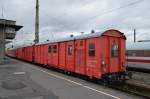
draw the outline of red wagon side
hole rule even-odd
[[[65,71],[76,73],[90,77],[95,77],[93,78],[101,79],[103,78],[109,80],[118,80],[123,79],[126,75],[126,70],[125,63],[126,65],[125,54],[125,50],[126,50],[125,46],[125,42],[126,38],[123,33],[119,31],[111,29],[111,30],[100,32],[93,33],[77,36],[61,39],[56,39],[55,41],[53,40],[43,44],[39,44],[28,47],[18,48],[16,54],[17,52],[17,57],[21,59],[30,61],[30,62],[34,60],[34,62],[40,64],[44,65],[48,65],[49,67],[53,66],[52,67],[61,69]]]

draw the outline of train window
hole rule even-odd
[[[50,54],[52,52],[52,48],[53,47],[49,46],[48,51]]]
[[[132,56],[136,56],[136,53],[132,53]]]
[[[83,46],[83,41],[80,41],[80,46]]]
[[[90,43],[89,46],[89,56],[95,56],[95,44],[94,43]]]
[[[57,46],[55,44],[53,47],[53,53],[57,53]]]
[[[114,57],[118,57],[118,45],[112,45],[111,52],[111,56]]]
[[[73,51],[72,45],[69,45],[68,48],[68,55],[72,55],[72,51]]]

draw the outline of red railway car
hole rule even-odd
[[[15,57],[13,58],[17,57],[17,54],[16,50],[15,50],[12,48],[7,48],[5,51],[5,55],[12,57]]]
[[[47,66],[56,68],[63,69],[62,70],[79,74],[100,79],[105,78],[103,79],[112,80],[121,80],[125,78],[126,74],[126,68],[125,63],[126,65],[125,52],[125,42],[126,38],[123,33],[117,30],[112,29],[102,32],[93,33],[89,34],[86,34],[78,36],[61,39],[52,40],[46,43],[42,44],[33,45],[31,49],[26,51],[20,56],[25,55],[29,56],[24,58],[29,58],[28,62],[29,61],[33,61],[36,63],[44,65],[49,65]],[[23,50],[27,49],[28,48],[24,47]],[[17,49],[19,54],[20,47],[19,49]],[[19,56],[18,58],[23,58]]]
[[[16,51],[16,57],[19,59],[23,59],[22,48],[18,48]]]

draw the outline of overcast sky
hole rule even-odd
[[[73,32],[76,36],[80,32],[89,32],[93,29],[97,31],[101,31],[112,28],[117,29],[126,34],[128,41],[133,41],[133,29],[136,28],[137,30],[137,39],[140,40],[146,39],[150,39],[150,5],[150,0],[39,0],[40,2],[40,37],[41,41],[48,39],[54,38],[58,38],[66,36],[69,36]],[[34,39],[35,9],[35,1],[37,0],[0,0],[0,7],[5,9],[4,10],[4,18],[9,19],[16,20],[18,25],[23,25],[24,27],[23,29],[18,32],[16,38],[16,42],[21,39],[23,42],[27,42]],[[138,1],[142,1],[138,3],[131,6],[129,6],[125,7],[123,6]],[[115,10],[121,7],[124,7],[124,8],[117,10]],[[0,19],[2,17],[0,12]]]

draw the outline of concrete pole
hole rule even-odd
[[[36,0],[36,12],[35,25],[35,44],[39,42],[39,0]]]
[[[136,29],[134,29],[134,44],[136,41]]]

